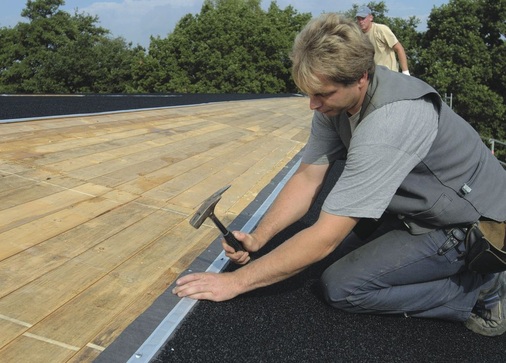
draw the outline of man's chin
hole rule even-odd
[[[337,116],[339,112],[335,110],[327,110],[329,111],[321,112],[328,117],[330,117]]]

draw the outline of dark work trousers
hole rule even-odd
[[[438,249],[447,241],[447,233],[442,229],[419,235],[411,235],[401,221],[396,218],[389,218],[366,239],[361,239],[353,232],[345,239],[339,247],[346,255],[329,266],[322,275],[322,284],[325,296],[329,304],[339,309],[355,313],[392,314],[402,314],[415,317],[436,318],[455,321],[463,321],[467,320],[476,301],[480,291],[491,287],[493,275],[481,275],[468,271],[460,255],[464,250],[464,243],[447,251],[444,255],[438,255]]]

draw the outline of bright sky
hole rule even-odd
[[[64,6],[60,8],[74,15],[74,10],[99,17],[100,25],[109,30],[114,37],[122,37],[136,45],[148,46],[150,35],[157,36],[164,38],[172,32],[177,22],[188,13],[199,14],[204,0],[66,0]],[[425,29],[427,20],[432,8],[447,4],[449,0],[410,0],[385,0],[388,10],[387,16],[405,18],[416,15],[421,21],[420,30]],[[283,9],[291,4],[300,14],[310,12],[315,16],[325,12],[343,12],[351,9],[353,4],[363,5],[369,1],[353,0],[277,0],[278,6]],[[27,21],[19,15],[26,5],[26,0],[0,0],[0,27],[11,27],[22,21]],[[262,0],[262,8],[267,9],[272,0]]]

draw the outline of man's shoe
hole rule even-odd
[[[476,333],[486,336],[497,336],[506,332],[506,272],[502,272],[497,274],[496,280],[492,288],[481,292],[469,319],[464,323],[467,328]]]

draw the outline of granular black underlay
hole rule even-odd
[[[268,98],[288,97],[294,95],[286,94],[140,94],[136,95],[128,94],[84,94],[82,95],[0,95],[0,120],[65,115],[96,113],[162,107],[169,107],[207,103]]]
[[[242,295],[230,301],[218,303],[205,301],[199,302],[153,362],[367,362],[506,362],[506,337],[489,338],[480,336],[468,330],[460,323],[393,316],[383,316],[351,314],[334,309],[323,301],[318,284],[320,275],[326,263],[320,263],[286,281]],[[280,235],[280,240],[288,235]]]
[[[466,329],[463,324],[439,320],[408,318],[401,316],[382,316],[363,314],[351,314],[332,308],[324,302],[319,285],[319,278],[324,270],[331,262],[340,257],[338,250],[332,255],[288,280],[244,294],[230,301],[218,303],[203,301],[199,302],[153,361],[158,363],[169,362],[375,362],[506,362],[506,336],[492,338],[480,336]],[[323,199],[340,172],[342,164],[336,167],[312,210],[302,219],[274,238],[269,245],[272,249],[298,231],[314,223]],[[232,265],[227,270],[239,267]]]

